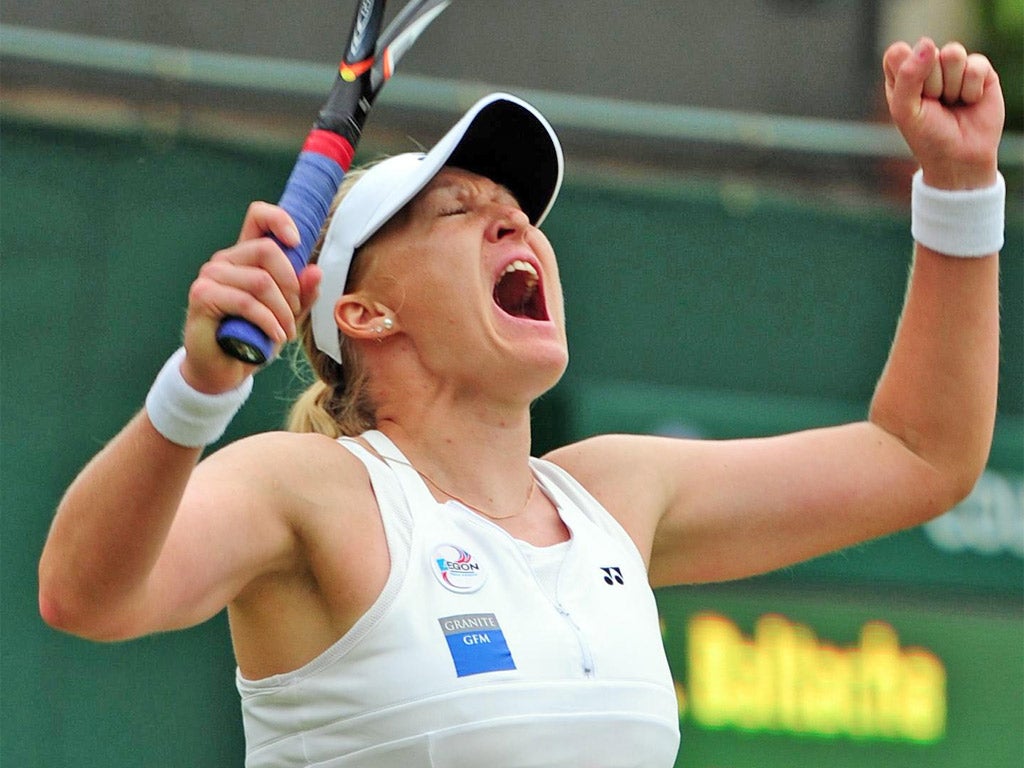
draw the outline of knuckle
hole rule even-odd
[[[978,53],[974,53],[966,56],[966,62],[968,67],[973,70],[980,72],[990,67],[990,63],[988,59],[985,55]]]
[[[265,294],[274,290],[276,283],[270,273],[264,270],[257,270],[252,277],[252,292],[259,294]]]
[[[213,279],[214,275],[220,271],[219,260],[215,260],[211,259],[199,267],[198,276],[205,279]]]
[[[188,299],[190,304],[206,304],[211,288],[211,281],[201,276],[192,282],[188,294]]]
[[[968,54],[964,45],[958,42],[951,42],[942,47],[941,53],[942,59],[953,61],[966,59]]]
[[[263,211],[264,211],[268,204],[261,200],[254,200],[249,203],[247,210],[247,215],[257,215]]]
[[[203,266],[204,268],[213,263],[228,261],[231,259],[231,250],[227,248],[220,249],[213,253],[210,258]]]
[[[260,264],[271,265],[277,260],[286,258],[283,252],[274,239],[265,235],[254,242],[254,252]]]
[[[263,323],[267,309],[256,297],[241,291],[235,298],[235,307],[233,312],[259,325]]]

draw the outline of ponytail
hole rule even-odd
[[[355,436],[376,426],[375,405],[369,395],[368,377],[360,359],[347,339],[342,339],[342,354],[347,363],[344,368],[317,348],[313,342],[311,328],[307,322],[302,334],[302,343],[310,367],[317,377],[294,402],[287,418],[287,430],[294,432],[314,432],[334,438],[341,436]]]

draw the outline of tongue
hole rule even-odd
[[[495,301],[502,310],[511,315],[521,317],[528,316],[530,311],[530,300],[534,294],[535,289],[528,287],[526,274],[517,271],[504,276],[494,288],[493,296]]]

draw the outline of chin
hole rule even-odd
[[[534,393],[530,397],[531,401],[547,392],[557,385],[566,371],[568,363],[568,354],[563,346],[559,349],[550,348],[545,350],[534,348],[528,360],[520,360],[511,374],[517,380],[525,385],[529,384]]]

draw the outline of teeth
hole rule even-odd
[[[537,284],[539,277],[537,271],[531,263],[521,260],[515,260],[505,268],[505,274],[510,274],[519,271],[525,272],[530,276],[527,280],[527,285],[532,288]]]
[[[543,314],[543,309],[536,306],[539,287],[539,274],[537,268],[527,260],[517,259],[506,266],[500,278],[494,287],[493,294],[494,301],[503,311],[512,316],[539,319],[539,315]]]

